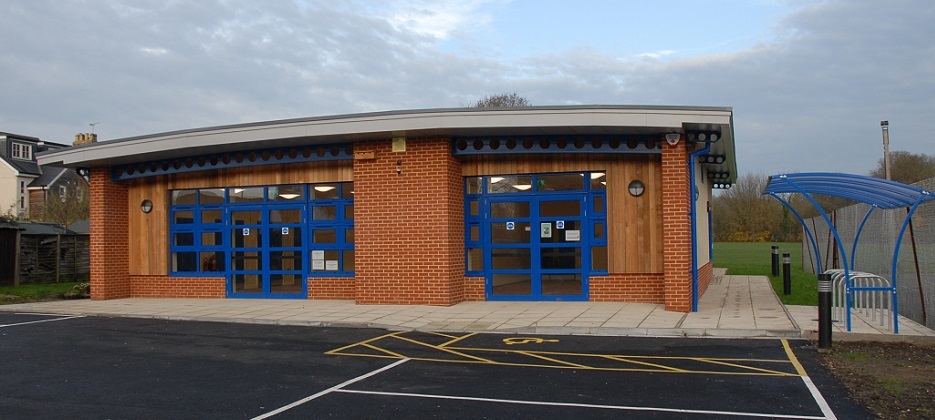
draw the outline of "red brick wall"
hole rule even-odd
[[[664,275],[660,273],[647,273],[643,274],[614,274],[607,276],[589,276],[589,301],[617,302],[634,302],[659,304],[664,303]]]
[[[145,298],[224,298],[226,294],[226,277],[180,277],[158,276],[146,276],[136,275],[130,277],[130,296]]]
[[[486,301],[486,279],[483,277],[464,277],[464,301]]]
[[[356,279],[351,277],[321,278],[317,277],[308,277],[308,299],[331,300],[354,300],[356,291]]]
[[[131,293],[129,277],[128,192],[126,186],[112,181],[110,167],[91,169],[90,196],[90,257],[91,299],[109,299],[130,297]]]
[[[710,283],[713,278],[713,264],[710,262],[703,266],[698,268],[698,295],[699,299],[705,292]]]
[[[452,156],[449,139],[444,138],[413,139],[409,138],[406,152],[392,152],[390,139],[355,143],[355,151],[375,151],[376,159],[354,160],[355,201],[355,254],[356,302],[363,304],[415,304],[450,305],[464,300],[464,258],[463,183],[460,163]]]
[[[663,182],[663,250],[664,286],[665,290],[664,303],[668,311],[687,312],[691,310],[691,241],[689,213],[690,209],[689,196],[689,182],[687,165],[688,155],[684,139],[675,146],[663,144],[662,162]]]

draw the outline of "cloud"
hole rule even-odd
[[[6,22],[0,29],[0,80],[0,129],[67,143],[93,121],[102,140],[188,128],[297,117],[399,109],[460,106],[489,93],[517,92],[539,105],[566,104],[709,105],[734,107],[740,171],[769,172],[827,170],[867,173],[881,154],[879,120],[890,120],[892,149],[935,154],[927,138],[935,92],[935,30],[931,29],[935,6],[924,0],[897,0],[884,6],[871,0],[794,3],[797,9],[776,23],[772,40],[737,52],[689,56],[666,49],[635,56],[614,56],[598,45],[534,55],[505,57],[487,52],[446,51],[443,46],[495,24],[499,3],[484,1],[449,1],[335,2],[322,0],[278,1],[219,0],[199,2],[117,1],[82,2],[37,0],[0,4]],[[529,22],[529,31],[550,31],[550,22]]]

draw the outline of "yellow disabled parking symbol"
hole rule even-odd
[[[502,340],[506,345],[525,344],[540,344],[548,342],[551,343],[556,343],[560,341],[556,339],[546,339],[535,337],[510,337]]]

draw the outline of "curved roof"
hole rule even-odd
[[[799,193],[820,194],[845,198],[887,209],[892,208],[909,207],[918,202],[923,202],[935,200],[935,194],[917,187],[883,179],[851,174],[833,173],[795,173],[771,176],[766,188],[763,194]]]
[[[40,163],[72,167],[112,166],[192,156],[209,153],[226,153],[272,147],[286,147],[340,143],[405,136],[412,137],[446,136],[451,137],[578,135],[622,135],[635,134],[663,136],[668,133],[687,133],[691,131],[719,131],[722,139],[711,144],[711,153],[725,157],[721,163],[707,165],[712,170],[730,174],[727,183],[732,183],[737,174],[735,157],[732,108],[726,107],[587,105],[508,108],[463,108],[396,111],[294,119],[202,128],[146,135],[94,143],[37,155]]]

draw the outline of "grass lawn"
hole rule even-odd
[[[18,303],[29,300],[36,300],[53,297],[61,297],[67,292],[72,291],[75,285],[81,284],[79,282],[68,282],[64,283],[42,284],[31,284],[16,286],[4,286],[0,287],[0,304],[5,303]]]
[[[800,243],[742,243],[724,242],[714,244],[714,266],[720,268],[726,268],[729,275],[761,275],[769,278],[775,291],[784,304],[817,306],[817,275],[802,271],[802,248]],[[790,253],[791,263],[791,272],[792,292],[789,296],[783,295],[782,272],[782,253]],[[771,246],[779,246],[780,256],[780,276],[771,277]]]

